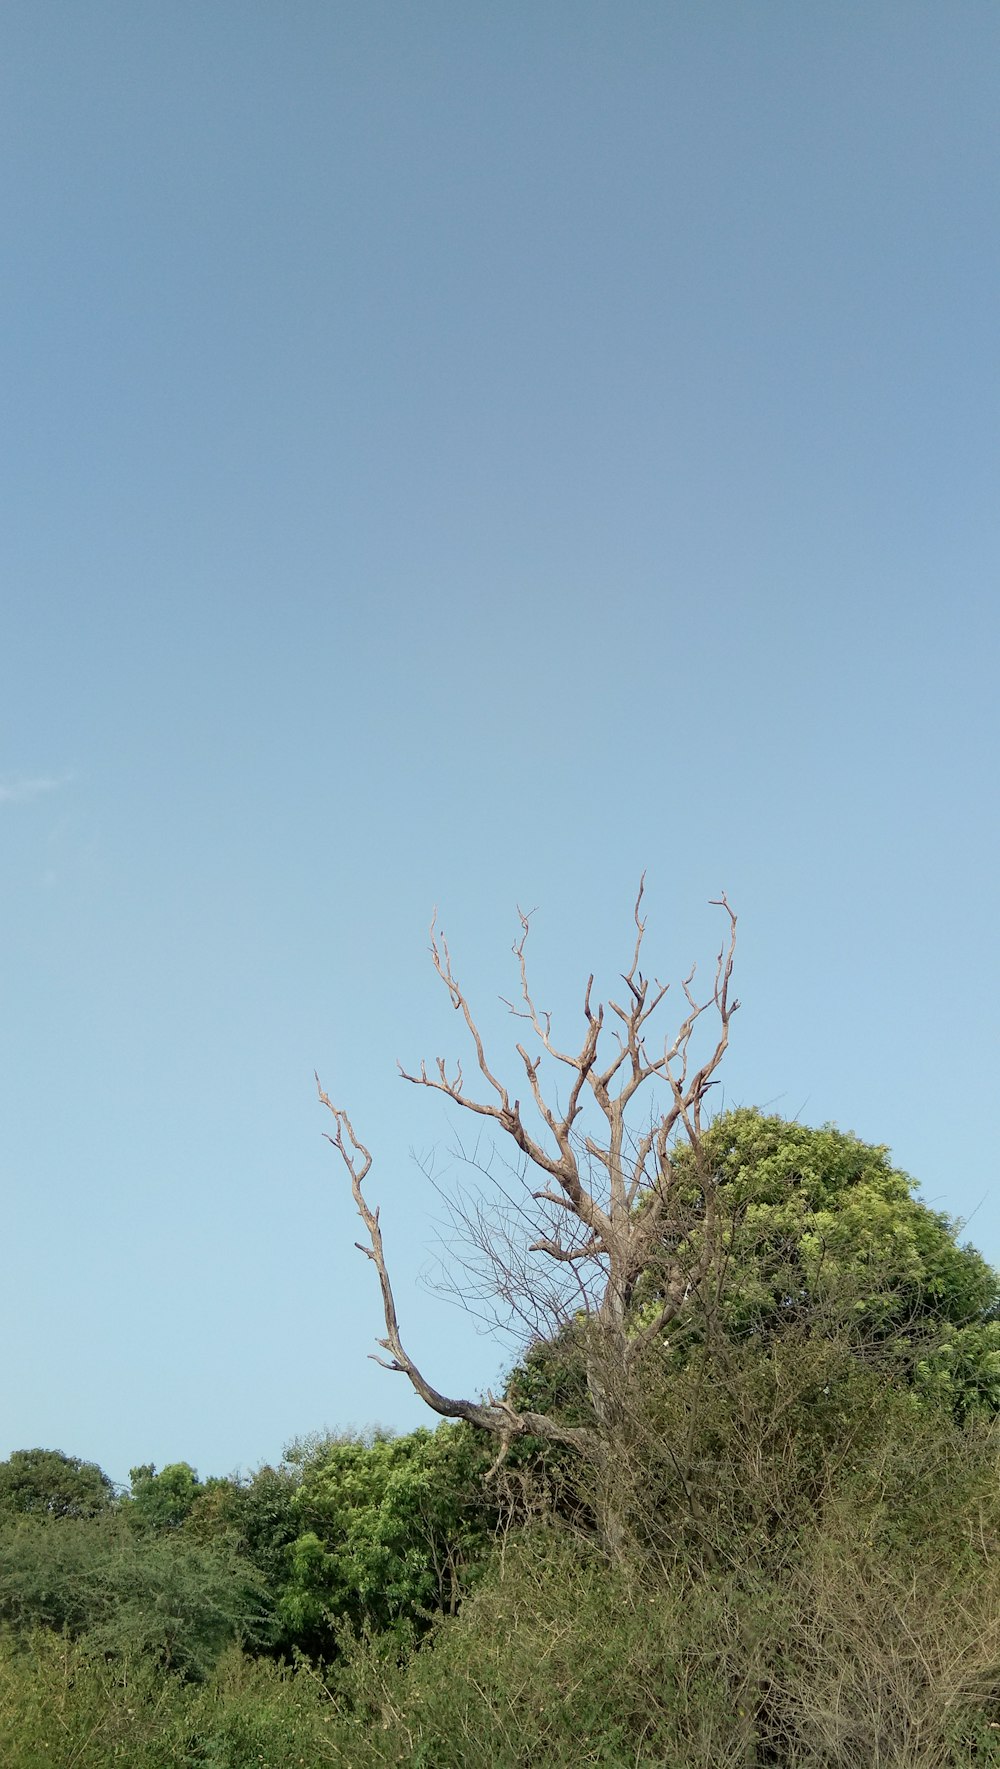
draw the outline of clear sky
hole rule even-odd
[[[626,963],[635,883],[647,867],[650,969],[674,977],[715,951],[720,888],[740,912],[739,996],[725,1095],[880,1141],[997,1261],[997,682],[1000,575],[1000,8],[958,0],[761,0],[515,0],[508,3],[6,0],[0,20],[2,470],[0,704],[2,1327],[5,1344],[0,1453],[40,1444],[97,1460],[118,1480],[134,1462],[190,1460],[204,1476],[276,1458],[289,1437],[327,1426],[429,1420],[402,1380],[365,1360],[380,1326],[378,1294],[314,1093],[314,1067],[368,1140],[405,1333],[437,1384],[452,1394],[494,1384],[506,1353],[422,1284],[440,1212],[418,1159],[447,1175],[456,1114],[396,1078],[395,1063],[462,1049],[425,948],[435,902],[496,1050],[514,1041],[496,998],[511,991],[515,904],[531,907],[539,994],[572,1040],[588,971],[606,992]]]

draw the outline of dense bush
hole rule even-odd
[[[745,1399],[731,1391],[727,1407],[740,1433],[729,1471],[763,1489],[738,1506],[727,1489],[705,1487],[699,1530],[662,1528],[615,1562],[565,1527],[537,1525],[514,1537],[456,1623],[441,1624],[434,1642],[398,1670],[362,1646],[337,1672],[337,1691],[356,1719],[356,1767],[402,1761],[453,1769],[495,1765],[669,1764],[688,1769],[718,1764],[791,1769],[942,1769],[1000,1762],[1000,1449],[994,1429],[915,1409],[906,1395],[869,1409],[866,1450],[855,1440],[807,1503],[799,1502],[787,1431],[770,1431],[757,1372],[749,1372]],[[809,1369],[785,1377],[801,1395],[808,1385]]]
[[[203,1676],[230,1642],[265,1643],[273,1631],[271,1599],[251,1567],[225,1544],[204,1545],[182,1538],[141,1538],[119,1516],[57,1523],[26,1520],[0,1533],[0,1622],[18,1634],[44,1627],[80,1643],[93,1657],[125,1659],[139,1655],[189,1676]]]
[[[455,1614],[462,1594],[483,1560],[495,1512],[483,1490],[483,1477],[489,1461],[485,1444],[468,1426],[444,1424],[434,1432],[420,1430],[403,1437],[377,1435],[369,1440],[329,1438],[311,1446],[301,1461],[301,1478],[292,1502],[300,1530],[291,1549],[280,1609],[290,1632],[297,1638],[320,1639],[340,1620],[349,1620],[357,1630],[395,1630],[407,1635],[433,1614]]]

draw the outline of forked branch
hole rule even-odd
[[[402,1343],[392,1287],[385,1259],[378,1207],[371,1209],[361,1189],[372,1165],[371,1154],[355,1133],[347,1112],[335,1105],[315,1075],[319,1100],[334,1117],[335,1131],[326,1138],[339,1153],[349,1175],[354,1202],[368,1235],[367,1244],[358,1241],[354,1245],[374,1263],[381,1287],[386,1336],[376,1341],[390,1356],[389,1360],[370,1354],[383,1368],[405,1374],[418,1395],[431,1409],[443,1417],[460,1419],[508,1439],[530,1435],[571,1445],[586,1454],[600,1449],[595,1434],[583,1428],[563,1427],[545,1415],[516,1410],[505,1400],[489,1395],[485,1403],[447,1397],[428,1382]]]
[[[530,1285],[535,1257],[566,1276],[594,1329],[593,1341],[626,1372],[639,1350],[663,1332],[707,1278],[720,1251],[716,1183],[703,1158],[704,1102],[728,1047],[731,1018],[740,1005],[731,992],[737,921],[724,893],[715,903],[729,924],[717,957],[711,990],[702,999],[694,992],[694,967],[682,982],[686,1010],[676,1031],[652,1046],[649,1026],[669,990],[640,969],[646,924],[642,913],[643,879],[634,904],[635,939],[622,1002],[609,1001],[616,1047],[602,1055],[605,1007],[592,1004],[593,976],[586,983],[583,1040],[576,1054],[555,1045],[550,1014],[536,1006],[525,957],[531,917],[519,911],[521,932],[513,947],[519,970],[521,1005],[505,1004],[529,1027],[538,1048],[515,1046],[541,1130],[537,1134],[526,1126],[520,1104],[491,1065],[470,1003],[455,974],[447,941],[433,918],[430,949],[433,965],[471,1037],[485,1097],[468,1095],[461,1065],[451,1070],[443,1057],[413,1073],[399,1069],[405,1081],[440,1092],[462,1109],[495,1122],[525,1158],[526,1235],[499,1294],[509,1294],[514,1277]],[[377,1342],[388,1357],[375,1360],[405,1375],[429,1408],[444,1416],[462,1419],[507,1439],[528,1435],[572,1445],[584,1453],[601,1457],[609,1437],[602,1409],[607,1386],[596,1368],[588,1373],[596,1429],[565,1426],[547,1415],[515,1409],[505,1398],[475,1402],[447,1397],[429,1383],[402,1343],[377,1210],[369,1206],[362,1190],[373,1161],[343,1109],[334,1105],[317,1080],[320,1100],[332,1115],[336,1129],[328,1137],[345,1165],[367,1239],[356,1244],[376,1266],[382,1294],[386,1336]],[[659,1088],[659,1110],[651,1110],[642,1133],[629,1128],[628,1109],[640,1088]],[[549,1058],[571,1075],[562,1106],[543,1087],[542,1065]],[[693,1055],[703,1015],[714,1010],[716,1037],[699,1062]],[[678,1138],[685,1151],[682,1188],[675,1165]],[[495,1246],[490,1246],[486,1266],[496,1263]]]

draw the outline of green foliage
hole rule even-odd
[[[918,1392],[946,1404],[959,1418],[976,1411],[994,1413],[1000,1410],[1000,1321],[990,1318],[957,1326],[945,1321],[931,1339],[925,1338],[918,1348],[914,1368],[914,1384]]]
[[[0,1637],[0,1761],[9,1769],[126,1769],[167,1769],[173,1761],[164,1748],[184,1703],[183,1686],[151,1661],[106,1663],[102,1658],[90,1656],[66,1638],[44,1631],[17,1642]]]
[[[892,1167],[886,1147],[868,1145],[830,1125],[814,1129],[744,1108],[721,1116],[705,1137],[705,1157],[718,1181],[722,1214],[728,1229],[728,1251],[737,1276],[727,1293],[728,1320],[736,1332],[774,1323],[790,1307],[847,1299],[868,1330],[882,1332],[901,1330],[925,1314],[958,1327],[986,1317],[1000,1301],[998,1277],[978,1252],[957,1242],[956,1224],[915,1197],[916,1181]],[[678,1163],[683,1176],[688,1159],[682,1152]]]
[[[361,1649],[334,1683],[342,1700],[349,1701],[357,1730],[354,1769],[402,1761],[430,1769],[484,1769],[535,1764],[570,1769],[588,1765],[749,1763],[754,1730],[749,1715],[736,1711],[741,1679],[727,1674],[726,1645],[731,1645],[733,1625],[723,1596],[706,1588],[696,1608],[685,1589],[646,1590],[572,1537],[536,1530],[526,1532],[509,1549],[501,1569],[468,1604],[459,1622],[441,1627],[431,1646],[395,1672]]]
[[[729,1446],[721,1480],[704,1479],[695,1528],[683,1527],[689,1501],[681,1483],[668,1490],[655,1469],[636,1466],[652,1527],[612,1559],[571,1530],[541,1525],[517,1532],[455,1621],[442,1623],[425,1646],[402,1665],[387,1657],[378,1640],[358,1642],[334,1671],[333,1687],[355,1726],[352,1769],[403,1761],[443,1769],[544,1765],[673,1765],[685,1769],[720,1763],[751,1769],[961,1769],[1000,1764],[1000,1446],[997,1429],[913,1406],[907,1393],[883,1389],[846,1354],[842,1375],[858,1392],[824,1397],[820,1420],[799,1454],[794,1451],[819,1376],[835,1374],[836,1360],[816,1365],[816,1347],[802,1340],[768,1378],[764,1354],[742,1384],[734,1361],[724,1408],[715,1408],[706,1384],[704,1436],[724,1426]],[[650,1406],[667,1422],[662,1394]],[[788,1415],[775,1425],[774,1403]]]
[[[712,1303],[712,1330],[738,1342],[802,1329],[834,1337],[849,1334],[858,1346],[896,1356],[917,1389],[946,1400],[960,1416],[974,1407],[1000,1408],[1000,1279],[977,1250],[958,1242],[958,1225],[919,1200],[914,1180],[892,1166],[887,1151],[827,1125],[817,1130],[744,1108],[721,1116],[704,1138],[704,1155],[716,1180],[725,1259],[714,1296],[697,1298],[669,1333],[670,1350],[679,1362],[706,1331],[706,1299]],[[687,1151],[677,1158],[678,1184],[698,1194]],[[649,1306],[656,1278],[638,1296],[638,1319]]]
[[[148,1653],[110,1660],[51,1632],[0,1643],[0,1759],[7,1769],[106,1769],[117,1763],[132,1769],[376,1769],[405,1762],[423,1769],[631,1769],[635,1764],[701,1769],[708,1763],[760,1769],[1000,1769],[1000,1446],[996,1428],[913,1405],[906,1392],[892,1389],[874,1406],[876,1377],[861,1371],[858,1394],[831,1403],[815,1435],[831,1448],[839,1419],[848,1425],[849,1452],[833,1459],[805,1506],[792,1499],[801,1470],[787,1459],[795,1422],[776,1430],[768,1404],[782,1398],[803,1424],[817,1377],[816,1345],[787,1343],[781,1370],[767,1377],[764,1349],[741,1389],[738,1360],[729,1367],[727,1403],[704,1421],[705,1438],[724,1428],[730,1439],[727,1479],[766,1494],[735,1505],[725,1486],[704,1483],[701,1532],[661,1532],[612,1560],[572,1530],[539,1524],[511,1535],[455,1618],[440,1618],[417,1651],[406,1652],[396,1633],[340,1628],[340,1655],[325,1679],[306,1663],[284,1667],[228,1650],[200,1684],[185,1682]],[[646,1498],[651,1508],[684,1510],[685,1494],[658,1489],[654,1478]],[[662,1394],[649,1396],[652,1415],[680,1427]],[[782,1529],[763,1528],[766,1511],[783,1491]],[[740,1530],[741,1550],[723,1561],[711,1549]],[[179,1537],[135,1538],[134,1542],[174,1548]]]
[[[505,1396],[515,1408],[556,1416],[567,1424],[590,1424],[593,1416],[587,1390],[586,1361],[583,1352],[584,1342],[578,1323],[571,1323],[549,1340],[539,1339],[533,1342],[508,1379]]]
[[[18,1515],[54,1518],[89,1518],[108,1511],[114,1503],[114,1485],[98,1466],[53,1450],[33,1449],[14,1452],[7,1461],[0,1463],[0,1520]]]
[[[430,1612],[452,1613],[484,1554],[491,1520],[483,1499],[482,1476],[488,1464],[488,1446],[468,1426],[444,1424],[433,1433],[423,1429],[400,1438],[330,1439],[314,1447],[303,1462],[300,1481],[292,1501],[299,1525],[279,1610],[296,1638],[318,1640],[337,1618],[346,1618],[357,1628],[410,1630]]]
[[[44,1523],[29,1518],[5,1529],[0,1537],[0,1622],[21,1635],[43,1626],[81,1641],[89,1653],[120,1658],[142,1654],[187,1676],[203,1677],[225,1646],[234,1641],[267,1639],[272,1631],[269,1600],[252,1568],[225,1544],[202,1545],[177,1535],[140,1535],[116,1517]]]
[[[338,1713],[319,1675],[304,1664],[297,1668],[264,1660],[252,1661],[235,1650],[223,1656],[209,1681],[195,1692],[185,1717],[184,1728],[174,1727],[174,1749],[183,1740],[184,1752],[169,1759],[170,1768],[230,1769],[322,1769],[323,1764],[338,1764],[349,1769],[349,1758],[342,1754],[338,1740],[344,1734]]]
[[[185,1523],[186,1532],[200,1539],[213,1539],[223,1534],[235,1543],[242,1555],[249,1559],[270,1589],[278,1590],[283,1584],[289,1567],[289,1549],[302,1528],[294,1501],[301,1479],[301,1469],[286,1464],[276,1468],[266,1464],[244,1481],[209,1479],[192,1506]]]
[[[143,1657],[106,1663],[64,1639],[41,1633],[18,1650],[0,1640],[0,1757],[5,1769],[223,1769],[320,1769],[323,1764],[349,1764],[333,1736],[339,1729],[336,1711],[315,1674],[249,1659],[234,1649],[224,1655],[204,1684],[189,1684]]]
[[[167,1466],[158,1473],[152,1463],[130,1469],[131,1492],[122,1505],[123,1513],[135,1527],[156,1530],[177,1529],[185,1522],[204,1489],[195,1472],[185,1461]]]
[[[1000,1769],[1000,1316],[997,1276],[880,1150],[828,1127],[815,1131],[742,1110],[719,1119],[706,1141],[718,1187],[725,1260],[666,1330],[617,1371],[596,1360],[593,1324],[581,1319],[528,1351],[508,1383],[515,1404],[586,1423],[595,1373],[615,1428],[609,1456],[589,1464],[558,1447],[519,1442],[486,1482],[497,1445],[467,1428],[307,1440],[249,1478],[201,1481],[187,1463],[133,1469],[131,1493],[118,1504],[101,1470],[53,1451],[21,1451],[0,1467],[0,1760],[6,1769],[311,1769],[413,1764],[419,1769],[654,1769],[870,1769]],[[704,1206],[699,1178],[682,1155],[676,1173],[689,1219]],[[637,1326],[656,1301],[654,1281],[634,1299]]]

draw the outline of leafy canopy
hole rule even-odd
[[[314,1447],[302,1468],[302,1478],[293,1500],[300,1531],[290,1551],[290,1573],[280,1608],[289,1630],[304,1636],[341,1617],[358,1627],[408,1628],[430,1611],[455,1611],[462,1587],[483,1554],[491,1519],[481,1479],[490,1459],[487,1446],[468,1426],[445,1424],[433,1432],[424,1429],[399,1437],[330,1439]]]
[[[704,1136],[704,1155],[717,1182],[717,1197],[724,1228],[722,1268],[718,1278],[716,1324],[727,1337],[770,1336],[791,1324],[811,1323],[814,1331],[851,1332],[857,1341],[895,1351],[909,1359],[914,1385],[945,1400],[961,1414],[977,1405],[1000,1410],[1000,1278],[976,1249],[960,1242],[960,1224],[920,1200],[914,1179],[893,1166],[886,1146],[870,1145],[830,1125],[815,1129],[747,1108],[723,1114]],[[684,1152],[676,1161],[679,1183],[695,1186]]]
[[[96,1517],[113,1507],[115,1495],[113,1483],[96,1464],[66,1455],[60,1451],[36,1448],[16,1451],[0,1467],[0,1518],[24,1515],[51,1519]]]

